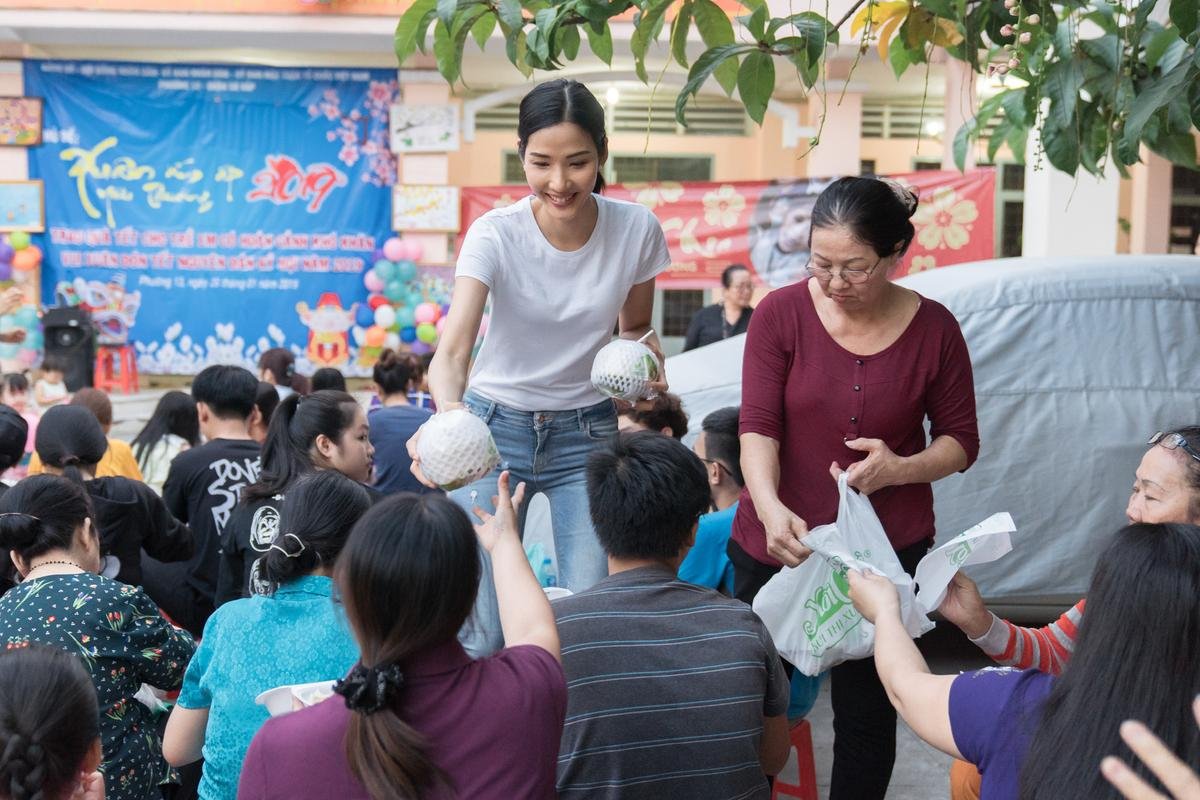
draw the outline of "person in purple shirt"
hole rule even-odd
[[[555,799],[556,765],[566,706],[566,689],[553,613],[527,561],[517,531],[516,509],[525,491],[522,483],[510,497],[508,472],[499,476],[494,516],[475,508],[480,523],[473,528],[465,512],[441,494],[397,494],[375,505],[354,528],[334,570],[334,577],[350,626],[361,649],[361,660],[334,689],[336,695],[314,706],[268,721],[250,743],[237,794],[243,800],[420,798],[424,800],[508,798]],[[480,578],[479,545],[490,553],[506,648],[492,656],[472,661],[455,638],[473,606]]]
[[[1140,523],[1120,529],[1100,557],[1087,594],[1088,602],[1072,659],[1060,678],[1032,670],[992,668],[949,676],[933,675],[901,623],[896,588],[886,577],[849,571],[850,596],[859,612],[875,626],[875,661],[881,681],[898,713],[922,739],[946,753],[977,765],[982,775],[981,800],[1058,800],[1062,798],[1107,798],[1116,796],[1101,772],[1101,763],[1110,753],[1126,753],[1119,734],[1123,720],[1139,719],[1159,734],[1166,747],[1186,763],[1200,763],[1200,739],[1188,708],[1200,687],[1200,526]],[[1139,762],[1133,771],[1155,784],[1151,771]]]

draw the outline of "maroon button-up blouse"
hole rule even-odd
[[[838,503],[837,488],[827,469],[834,460],[844,468],[868,455],[845,447],[844,441],[862,437],[882,439],[896,455],[911,456],[925,449],[929,441],[945,434],[954,437],[966,451],[969,466],[977,458],[979,443],[972,372],[968,350],[955,317],[943,306],[926,298],[901,336],[884,351],[868,356],[853,354],[836,343],[820,321],[806,280],[772,292],[757,306],[748,332],[743,363],[740,433],[757,433],[780,442],[780,500],[812,528],[835,521]],[[932,485],[924,483],[885,487],[869,497],[893,546],[898,550],[934,536]],[[749,555],[764,564],[779,565],[767,552],[765,533],[747,489],[743,491],[733,527],[733,540]],[[928,439],[924,427],[926,417],[931,422]]]

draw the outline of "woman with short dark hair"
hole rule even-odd
[[[753,313],[750,303],[753,295],[754,283],[749,269],[741,264],[731,264],[722,272],[721,281],[723,291],[721,301],[696,311],[691,320],[685,337],[684,352],[746,333]]]

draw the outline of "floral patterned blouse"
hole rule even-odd
[[[104,760],[101,766],[109,800],[139,800],[161,797],[158,787],[170,774],[150,710],[134,698],[143,682],[167,691],[179,688],[195,646],[191,635],[170,625],[143,590],[90,573],[74,573],[36,578],[18,585],[0,597],[0,644],[7,649],[24,647],[33,642],[56,646],[78,655],[90,673],[98,695]]]

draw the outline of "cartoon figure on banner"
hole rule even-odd
[[[748,233],[751,262],[760,279],[770,287],[775,288],[796,282],[804,277],[809,258],[809,236],[811,229],[811,215],[817,196],[828,183],[824,181],[798,180],[772,184],[764,190],[755,209]]]
[[[310,330],[306,354],[313,366],[326,367],[338,367],[348,362],[350,356],[348,332],[354,324],[357,303],[343,309],[340,297],[336,293],[326,292],[321,295],[315,309],[310,310],[306,302],[297,303],[296,310],[302,321]]]
[[[81,307],[88,312],[97,331],[99,344],[126,344],[129,339],[129,331],[135,324],[141,301],[141,291],[126,292],[126,276],[122,273],[115,273],[105,282],[77,277],[72,282],[62,281],[55,288],[56,297],[61,304]]]

